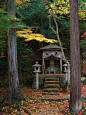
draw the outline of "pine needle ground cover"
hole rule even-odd
[[[31,87],[21,87],[21,92],[25,98],[27,100],[25,101],[17,102],[15,101],[12,105],[8,105],[1,107],[0,105],[0,115],[86,115],[86,85],[82,85],[81,87],[82,93],[82,97],[85,97],[82,99],[83,105],[83,106],[82,110],[78,113],[70,112],[69,107],[69,103],[70,89],[65,93],[60,92],[59,95],[44,95],[42,94],[43,90],[43,89],[38,90],[30,88]],[[0,91],[0,103],[3,100],[7,92],[7,89],[1,88]],[[62,90],[61,88],[60,90]]]

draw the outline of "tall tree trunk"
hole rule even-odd
[[[8,28],[8,69],[9,83],[8,94],[7,92],[6,101],[9,101],[7,102],[12,103],[12,99],[15,98],[17,100],[22,100],[23,98],[23,97],[20,92],[19,87],[18,73],[17,66],[17,52],[16,37],[16,29],[14,28]],[[16,16],[15,15],[15,0],[8,0],[7,9],[10,15]],[[16,23],[12,21],[10,22],[8,23]]]
[[[78,0],[70,0],[70,43],[71,51],[70,49],[71,61],[71,69],[70,84],[70,108],[71,110],[77,112],[75,111],[80,111],[82,108],[81,93],[81,80],[80,65],[80,45],[79,41],[80,43],[79,37],[80,39],[79,32],[79,25],[78,10]]]

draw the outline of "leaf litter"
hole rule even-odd
[[[44,95],[42,94],[43,90],[43,89],[38,90],[30,88],[31,87],[21,87],[21,92],[26,99],[26,101],[17,102],[13,104],[10,106],[5,106],[1,108],[0,109],[0,115],[84,115],[86,114],[86,85],[82,85],[81,87],[82,95],[83,96],[85,97],[82,101],[83,107],[81,111],[80,112],[76,112],[76,113],[70,111],[69,108],[69,101],[68,99],[70,95],[70,89],[68,89],[67,93],[64,93],[60,92],[59,95]],[[7,89],[0,89],[0,101],[4,98],[7,93]],[[59,100],[61,101],[57,100],[58,101],[52,100],[52,97],[54,99],[61,99]],[[48,100],[49,99],[51,100]]]

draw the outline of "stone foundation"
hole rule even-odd
[[[44,80],[45,76],[49,77],[53,77],[51,76],[56,77],[59,79],[60,87],[64,87],[66,82],[66,74],[39,74],[39,89],[43,89],[44,87]],[[36,76],[34,75],[32,88],[36,89]]]

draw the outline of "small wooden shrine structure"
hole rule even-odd
[[[51,44],[49,45],[48,45],[39,49],[42,50],[42,74],[62,74],[62,70],[63,72],[62,68],[63,68],[62,65],[63,67],[62,60],[62,54],[60,46],[54,45],[55,44]],[[48,64],[46,64],[47,62],[48,60]],[[65,49],[64,47],[63,49]]]
[[[32,88],[34,88],[38,89],[36,86],[39,84],[39,86],[44,86],[44,82],[43,84],[45,77],[51,78],[52,77],[58,78],[59,80],[59,84],[61,80],[62,81],[60,86],[63,87],[67,80],[67,73],[66,69],[67,70],[66,68],[67,64],[65,64],[62,58],[62,54],[60,46],[52,44],[51,44],[49,45],[48,45],[39,49],[38,51],[42,51],[42,70],[41,68],[42,73],[40,74],[38,74],[38,76],[36,74],[36,77],[35,76],[33,80],[33,84]],[[35,80],[37,79],[35,78],[40,77],[38,78],[39,82],[39,83]],[[36,71],[35,74],[39,73],[36,69],[37,73]],[[63,50],[66,50],[66,48],[63,48]],[[38,61],[37,59],[36,61]]]

